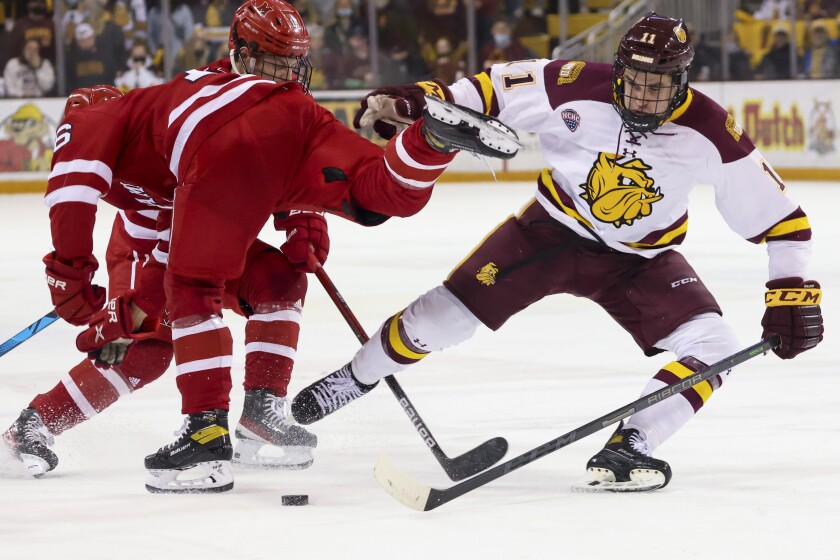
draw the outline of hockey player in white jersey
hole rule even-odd
[[[512,128],[537,133],[548,168],[540,173],[536,195],[514,216],[496,227],[445,281],[387,320],[348,364],[303,390],[293,401],[292,413],[301,424],[314,422],[370,391],[380,378],[400,371],[429,354],[468,339],[481,324],[496,331],[513,315],[549,294],[568,293],[595,301],[630,334],[648,357],[668,350],[676,358],[659,369],[642,391],[645,395],[685,377],[740,350],[739,342],[712,295],[676,248],[687,234],[689,192],[695,183],[714,183],[717,207],[730,227],[751,243],[766,243],[769,265],[762,335],[779,334],[782,342],[773,352],[785,360],[816,346],[823,338],[819,283],[810,280],[811,231],[807,215],[787,193],[785,185],[737,123],[720,105],[688,86],[687,73],[694,50],[682,21],[650,13],[630,28],[621,41],[613,65],[578,61],[532,60],[499,64],[448,87],[437,81],[374,90],[364,101],[356,122],[387,136],[419,116],[427,93],[501,119]],[[644,491],[664,487],[672,477],[669,465],[651,454],[706,403],[727,376],[722,375],[629,417],[587,465],[587,476],[577,487],[594,491]]]

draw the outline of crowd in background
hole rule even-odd
[[[1,0],[0,9],[0,63],[3,69],[2,96],[20,98],[63,95],[76,88],[108,82],[125,91],[163,82],[166,43],[175,51],[173,71],[177,73],[228,55],[227,29],[240,0],[170,0],[170,15],[166,22],[160,0]],[[314,67],[312,89],[365,89],[438,77],[449,84],[467,73],[466,13],[464,0],[375,0],[378,54],[370,50],[367,0],[290,0],[307,23],[312,40],[310,56]],[[726,56],[730,79],[840,78],[840,52],[837,44],[840,0],[743,0],[730,30],[723,34],[695,33],[696,55],[691,77],[695,80],[716,80],[722,77],[722,59]],[[556,0],[476,0],[476,62],[481,69],[497,62],[548,56],[558,40],[548,32],[546,20],[559,9]],[[585,0],[568,0],[569,14],[594,11]],[[56,66],[58,48],[64,62],[64,89],[60,91]],[[607,11],[614,2],[589,2]],[[58,22],[54,2],[63,2]],[[166,28],[171,28],[171,41],[162,40]],[[542,44],[531,40],[536,37],[546,38]],[[790,41],[797,45],[792,57]]]

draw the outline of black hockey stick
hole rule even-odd
[[[380,457],[374,470],[375,476],[382,487],[397,500],[410,508],[422,511],[432,510],[534,461],[634,414],[728,370],[758,355],[763,354],[780,344],[779,335],[773,335],[764,340],[695,373],[689,377],[658,390],[546,443],[479,474],[475,477],[445,489],[436,489],[418,482],[401,471],[384,455]]]
[[[461,481],[489,468],[503,458],[508,448],[508,442],[502,437],[494,438],[461,455],[451,458],[446,455],[394,376],[386,376],[384,379],[415,428],[451,480]],[[359,341],[363,344],[367,342],[369,338],[343,298],[322,267],[312,256],[309,263],[315,270],[315,274]]]
[[[4,355],[45,328],[54,322],[58,319],[57,313],[53,310],[46,314],[30,325],[0,345],[0,356]]]

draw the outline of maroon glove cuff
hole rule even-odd
[[[768,289],[765,295],[766,310],[762,319],[763,339],[775,333],[781,337],[781,344],[773,350],[780,358],[790,359],[807,350],[814,347],[823,340],[824,328],[820,305],[821,291],[819,283],[812,281],[804,281],[800,278],[783,278],[770,281],[766,285]]]
[[[380,88],[373,91],[360,102],[360,108],[354,116],[353,125],[355,129],[361,129],[360,119],[368,108],[367,98],[376,95],[387,95],[398,100],[395,106],[396,111],[401,117],[412,120],[416,120],[422,116],[422,111],[426,104],[425,95],[430,94],[451,102],[455,101],[447,85],[438,79],[411,84]],[[379,120],[374,123],[373,129],[381,137],[387,140],[396,135],[397,130],[394,125]]]

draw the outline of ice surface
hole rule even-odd
[[[385,386],[312,428],[320,437],[314,467],[300,472],[236,471],[236,489],[224,495],[162,496],[145,492],[142,458],[166,442],[182,422],[173,372],[90,421],[56,438],[60,466],[41,480],[16,477],[6,462],[0,480],[0,559],[245,559],[518,558],[838,558],[840,509],[840,381],[840,352],[834,339],[840,311],[839,221],[840,184],[798,184],[790,189],[811,217],[816,242],[812,276],[823,284],[827,340],[817,349],[785,363],[774,356],[759,357],[738,368],[701,414],[657,451],[675,470],[671,484],[661,492],[639,495],[574,494],[568,486],[581,475],[586,461],[604,442],[607,432],[584,439],[434,511],[422,514],[401,506],[378,487],[371,470],[382,452],[414,477],[438,487],[451,485]],[[671,357],[644,358],[627,335],[592,303],[561,295],[541,302],[512,319],[499,333],[479,332],[473,340],[426,360],[398,378],[447,454],[454,456],[495,435],[509,439],[510,458],[635,399],[650,376]],[[331,217],[332,250],[326,269],[367,331],[441,281],[486,233],[531,197],[533,184],[441,184],[427,209],[416,216],[367,230]],[[698,187],[693,195],[690,232],[683,251],[714,293],[745,346],[758,340],[767,267],[765,251],[732,234],[715,211],[711,187]],[[50,309],[40,258],[50,247],[47,212],[37,195],[0,196],[0,340],[6,339]],[[58,322],[0,359],[0,429],[4,429],[35,394],[51,389],[80,358],[72,343],[77,329]],[[312,276],[292,392],[345,363],[358,346],[357,340]],[[227,314],[235,343],[231,421],[237,421],[241,399],[243,319]],[[114,211],[101,204],[97,229],[97,251],[103,251]],[[309,507],[282,507],[283,494],[309,494]],[[266,231],[264,239],[280,244],[282,234]]]

